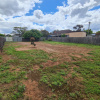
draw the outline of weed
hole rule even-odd
[[[57,58],[54,58],[50,59],[51,61],[56,62],[57,60]]]
[[[76,94],[74,93],[70,93],[70,96],[74,98],[76,97]]]
[[[42,65],[40,65],[40,68],[44,68],[44,66]]]
[[[0,56],[0,64],[2,61],[2,56]]]
[[[72,74],[72,78],[75,78],[77,75],[74,71]]]
[[[40,81],[45,83],[48,84],[48,78],[45,74],[44,77],[43,75]]]
[[[58,96],[58,100],[66,100],[67,96],[66,94],[61,94]]]
[[[40,81],[41,81],[47,84],[51,87],[54,86],[59,86],[57,87],[64,85],[62,84],[66,83],[66,79],[65,81],[64,78],[58,74],[49,74],[47,77],[46,75],[42,76],[42,77]]]
[[[63,63],[59,65],[61,68],[68,68],[68,66],[69,68],[68,63],[67,64]]]
[[[18,92],[23,93],[25,89],[25,85],[19,85],[18,88]]]
[[[67,74],[64,70],[60,70],[60,72],[58,72],[58,75],[61,75],[66,76]]]
[[[0,93],[0,98],[1,100],[3,96],[1,92]]]
[[[1,65],[0,67],[0,71],[8,70],[10,67],[8,66]]]
[[[24,77],[25,80],[28,80],[28,77]]]
[[[25,85],[18,83],[20,84],[15,84],[14,86],[9,88],[9,93],[7,97],[6,98],[10,100],[18,100],[18,99],[23,97],[23,93],[25,90]]]

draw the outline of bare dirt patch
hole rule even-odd
[[[16,48],[17,51],[34,50],[33,49],[41,50],[40,49],[47,52],[48,53],[52,53],[53,58],[54,57],[57,57],[57,60],[60,61],[71,61],[72,59],[71,58],[71,54],[73,57],[73,55],[78,58],[82,58],[83,56],[87,56],[89,55],[87,53],[92,50],[84,47],[71,46],[61,45],[54,45],[41,42],[35,42],[36,46],[34,48],[34,46],[29,43],[31,42],[19,42],[17,43],[23,47]]]
[[[38,87],[38,82],[30,80],[28,80],[22,83],[25,84],[26,90],[24,94],[24,95],[29,97],[29,100],[33,100],[33,98],[36,100],[41,100],[42,99],[41,94],[41,92]]]
[[[25,86],[26,87],[24,95],[25,95],[25,98],[29,97],[28,98],[28,100],[45,100],[43,99],[47,97],[47,95],[51,96],[52,94],[51,90],[49,89],[48,91],[48,87],[47,89],[45,85],[45,87],[42,85],[38,85],[40,84],[36,81],[33,81],[29,79],[30,80],[24,81],[23,82],[23,83]]]
[[[36,70],[32,71],[31,71],[27,74],[28,80],[26,81],[21,82],[25,85],[25,93],[24,94],[26,98],[27,96],[29,100],[44,100],[45,97],[46,99],[47,95],[52,95],[52,93],[51,89],[44,84],[40,84],[39,80],[40,82],[40,73]]]
[[[2,59],[4,63],[5,63],[12,58],[11,57],[9,54],[9,56],[3,52],[1,55],[2,55]]]

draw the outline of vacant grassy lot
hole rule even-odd
[[[6,43],[4,47],[4,52],[1,54],[0,52],[0,100],[100,100],[100,46],[84,44],[66,43],[44,41],[46,42],[37,42],[35,47],[28,42],[23,43],[25,42],[14,43],[10,42]]]

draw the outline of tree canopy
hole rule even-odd
[[[5,35],[0,33],[0,36],[3,36],[4,38]]]
[[[14,27],[12,33],[16,34],[20,34],[18,35],[21,36],[27,31],[27,27]]]
[[[82,31],[83,25],[77,25],[72,28],[75,29],[77,31]]]
[[[90,28],[89,30],[85,30],[86,34],[88,35],[93,34],[93,32]]]
[[[49,33],[47,30],[41,30],[42,36],[44,37],[48,37]]]
[[[61,37],[66,37],[66,35],[64,34],[62,34]]]
[[[100,31],[99,31],[95,33],[97,34],[95,35],[100,35]]]
[[[23,35],[24,38],[28,38],[33,37],[36,39],[34,40],[39,40],[39,39],[42,35],[40,31],[35,29],[31,29],[33,30],[26,31]]]

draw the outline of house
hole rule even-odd
[[[60,36],[65,35],[65,37],[86,37],[86,32],[79,32],[68,30],[64,30],[58,31],[59,30],[55,31],[52,33],[53,34],[49,36],[54,37],[62,37]]]
[[[95,37],[96,35],[94,32],[93,34],[87,35],[87,37]]]
[[[98,33],[96,33],[95,37],[100,37],[100,32]]]

